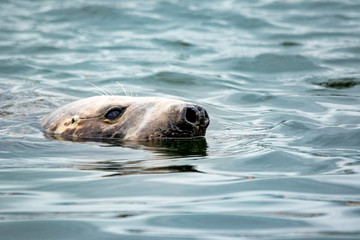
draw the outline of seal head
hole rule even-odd
[[[42,126],[46,132],[70,139],[87,139],[99,140],[103,139],[140,140],[149,140],[169,138],[189,138],[205,136],[206,130],[210,122],[209,117],[205,109],[200,106],[182,101],[163,98],[151,97],[100,96],[97,96],[76,101],[59,108],[49,115],[43,120]]]

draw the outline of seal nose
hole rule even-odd
[[[183,111],[182,120],[193,127],[197,127],[198,126],[202,128],[207,128],[210,122],[209,117],[206,111],[203,107],[196,105],[189,105],[185,107]]]

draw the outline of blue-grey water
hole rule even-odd
[[[114,1],[1,0],[0,5],[0,239],[298,239],[360,239],[360,1],[356,0],[256,0],[158,1],[154,0]],[[41,130],[41,118],[58,107],[75,100],[101,94],[94,85],[111,94],[126,95],[119,83],[133,96],[158,96],[190,101],[204,106],[212,119],[205,140],[136,144],[111,144],[107,143],[59,141],[47,138]]]

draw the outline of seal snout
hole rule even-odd
[[[181,120],[189,126],[190,126],[195,129],[203,129],[205,130],[208,126],[210,122],[209,116],[208,115],[206,111],[203,107],[196,105],[187,105],[183,110]]]

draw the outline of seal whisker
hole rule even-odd
[[[128,96],[128,94],[124,87],[122,86],[123,85],[118,82],[116,82],[122,89],[125,94],[125,96]]]
[[[93,84],[89,82],[86,82],[90,85],[91,85],[97,89],[102,93],[104,93],[100,95],[104,95],[103,94],[106,96],[110,96],[109,95],[106,91],[99,87],[94,84]],[[113,95],[112,93],[111,95]]]
[[[107,90],[110,95],[113,96],[114,96],[113,92],[112,92],[109,90]]]

